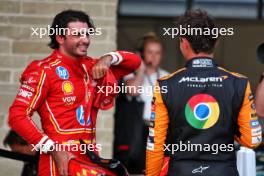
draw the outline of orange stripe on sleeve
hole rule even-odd
[[[150,128],[149,133],[147,146],[146,161],[146,175],[149,176],[159,176],[162,168],[163,167],[164,153],[164,145],[167,133],[168,126],[169,122],[168,112],[166,107],[164,103],[160,92],[154,92],[154,100],[153,98],[154,103],[152,109],[155,110],[151,113],[155,113],[155,123],[154,128]]]
[[[256,111],[254,105],[253,99],[253,95],[252,95],[249,82],[248,81],[247,85],[242,106],[239,113],[238,119],[238,123],[239,127],[240,137],[235,137],[236,140],[242,145],[250,148],[254,148],[258,146],[261,143],[262,139],[262,131],[260,123],[256,114]]]
[[[44,70],[42,70],[39,82],[37,88],[36,93],[30,105],[27,110],[27,114],[29,115],[31,110],[35,107],[33,106],[35,105],[37,100],[41,93],[41,86],[43,85],[44,81],[43,82],[44,75],[44,73],[45,75]]]

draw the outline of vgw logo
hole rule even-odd
[[[75,100],[76,102],[76,96],[72,96],[68,97],[64,97],[62,98],[63,102],[67,105],[71,105],[74,104]]]

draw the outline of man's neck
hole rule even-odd
[[[60,48],[58,49],[61,54],[67,57],[75,60],[79,59],[79,58],[71,55],[62,48]]]
[[[200,57],[208,57],[213,58],[214,56],[213,52],[212,54],[210,54],[201,52],[201,53],[196,54],[194,53],[190,53],[187,57],[186,55],[186,59],[187,61],[193,59],[191,58]]]

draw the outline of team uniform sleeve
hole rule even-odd
[[[45,146],[48,147],[52,145],[53,141],[46,136],[42,131],[40,131],[31,118],[33,114],[38,108],[42,103],[47,95],[48,91],[47,75],[44,70],[39,66],[37,61],[34,61],[28,66],[21,76],[20,81],[20,87],[15,99],[12,105],[9,110],[9,115],[8,122],[11,128],[15,131],[30,144],[34,144],[38,148]],[[42,152],[45,152],[44,147]]]
[[[164,144],[166,139],[169,120],[168,113],[167,109],[164,103],[160,92],[156,91],[155,93],[154,91],[154,96],[152,104],[152,107],[151,118],[155,118],[153,127],[149,127],[149,134],[147,142],[146,161],[146,175],[149,176],[159,176],[163,166],[164,160]]]
[[[112,58],[111,66],[110,68],[113,73],[117,79],[117,80],[137,70],[139,67],[141,63],[141,60],[139,56],[131,52],[123,51],[114,51],[116,52],[111,52],[104,55],[111,55],[113,59]]]
[[[258,146],[261,143],[262,139],[262,128],[259,121],[257,116],[256,113],[253,94],[252,94],[249,82],[248,81],[244,97],[243,104],[242,104],[238,117],[238,123],[240,136],[235,136],[235,139],[242,145],[249,148],[254,148]]]

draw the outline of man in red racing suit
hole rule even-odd
[[[83,139],[89,144],[93,144],[95,152],[98,148],[95,141],[95,135],[96,119],[99,107],[95,107],[93,103],[95,92],[96,83],[101,75],[100,70],[105,64],[117,80],[123,76],[132,72],[138,68],[140,64],[140,58],[133,53],[122,51],[111,52],[96,60],[85,56],[79,57],[76,59],[62,53],[61,48],[54,50],[52,54],[43,60],[33,61],[24,71],[20,79],[21,85],[19,91],[9,112],[9,125],[30,144],[34,145],[34,148],[41,151],[39,166],[39,176],[56,175],[67,175],[67,171],[62,172],[53,157],[49,152],[56,144],[66,144],[70,145],[79,143],[79,139]],[[41,119],[42,130],[39,130],[31,119],[33,111],[37,111]],[[73,152],[74,156],[83,159],[87,161],[89,159],[79,151]],[[61,160],[69,160],[69,157],[60,157]]]

